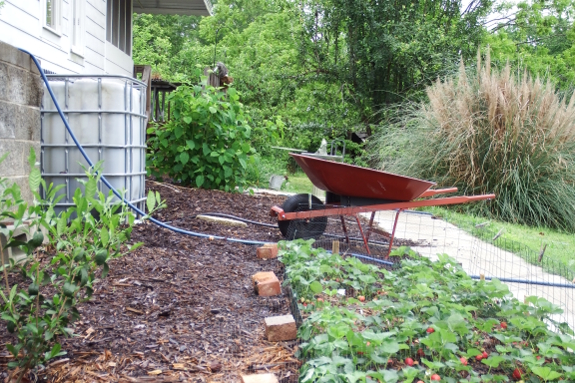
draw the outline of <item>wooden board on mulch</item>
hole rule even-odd
[[[274,271],[280,279],[283,275],[282,265],[276,260],[263,261],[256,258],[256,247],[230,242],[183,236],[146,222],[137,226],[133,233],[133,242],[145,242],[137,251],[111,262],[109,277],[96,284],[94,298],[80,306],[81,319],[73,325],[75,337],[60,340],[68,354],[36,372],[38,381],[60,382],[171,381],[206,382],[240,382],[239,374],[271,371],[276,373],[281,382],[297,382],[298,361],[294,356],[298,342],[273,343],[265,341],[263,321],[265,317],[290,313],[287,296],[264,298],[254,295],[250,277],[258,271]],[[269,207],[284,201],[285,197],[255,196],[182,188],[149,182],[148,187],[161,193],[169,205],[156,217],[181,228],[215,235],[275,242],[281,239],[278,229],[251,225],[246,228],[229,227],[194,219],[195,215],[204,212],[223,212],[262,222],[275,223],[269,215]],[[3,382],[7,378],[6,365],[10,358],[6,348],[0,350],[0,376]],[[0,327],[0,341],[4,344],[14,342],[3,323]]]

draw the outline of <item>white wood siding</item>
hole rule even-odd
[[[58,73],[100,74],[105,73],[111,74],[132,75],[133,63],[132,58],[106,41],[106,0],[85,0],[84,34],[84,47],[82,56],[71,52],[72,14],[71,0],[62,0],[60,26],[58,33],[44,27],[44,14],[45,0],[5,0],[5,5],[0,10],[0,40],[19,48],[26,49],[39,58],[43,68]]]

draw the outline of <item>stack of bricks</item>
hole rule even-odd
[[[268,341],[275,342],[293,340],[297,338],[297,329],[293,315],[278,316],[265,318],[265,333]],[[267,272],[259,272],[252,276],[252,280],[256,294],[263,297],[276,296],[281,294],[281,287],[280,282],[274,272],[269,271]],[[274,374],[267,373],[265,374],[241,375],[242,383],[280,383]],[[259,259],[265,260],[278,258],[278,248],[276,243],[270,243],[258,248],[256,254]]]

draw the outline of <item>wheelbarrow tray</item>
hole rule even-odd
[[[352,165],[294,153],[290,154],[306,174],[312,183],[318,188],[337,195],[387,201],[407,202],[418,198],[436,183],[432,182],[395,174]]]

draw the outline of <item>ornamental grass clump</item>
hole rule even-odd
[[[408,108],[409,112],[376,137],[372,145],[381,166],[389,170],[435,181],[442,186],[457,186],[462,194],[496,193],[497,198],[491,202],[471,204],[466,207],[474,212],[505,221],[575,231],[575,97],[567,99],[556,94],[553,84],[523,73],[512,73],[508,65],[502,70],[491,70],[489,56],[484,64],[478,59],[477,71],[470,73],[461,65],[458,75],[443,81],[439,80],[427,89],[428,101]]]

